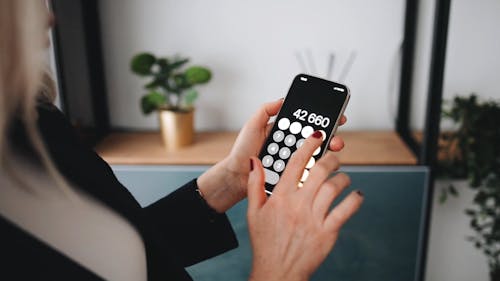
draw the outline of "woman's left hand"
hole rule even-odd
[[[209,205],[217,211],[221,213],[226,211],[235,204],[245,198],[247,194],[247,185],[250,167],[249,166],[249,160],[251,156],[257,157],[272,127],[273,123],[269,123],[269,119],[273,116],[277,115],[283,103],[283,98],[276,101],[264,104],[251,118],[243,127],[238,136],[229,155],[224,159],[212,167],[199,177],[197,181],[198,186],[204,195],[205,199]],[[329,149],[333,151],[340,151],[345,146],[342,137],[334,136],[329,145]],[[343,125],[347,119],[343,115],[339,125]]]

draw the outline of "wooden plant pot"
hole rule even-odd
[[[163,109],[158,111],[159,120],[161,133],[163,139],[164,145],[166,149],[172,151],[189,145],[193,143],[194,137],[194,109],[189,111],[175,111]]]

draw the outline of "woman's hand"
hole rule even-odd
[[[322,142],[320,132],[316,132],[307,139],[302,147],[294,153],[272,194],[268,199],[264,190],[264,172],[260,161],[256,157],[251,157],[251,169],[248,182],[248,223],[253,252],[253,264],[250,280],[254,281],[263,280],[307,280],[323,261],[331,250],[336,241],[340,228],[359,208],[363,200],[361,192],[352,192],[332,210],[329,209],[334,200],[350,183],[349,177],[341,173],[329,179],[329,175],[339,167],[338,159],[329,150],[313,167],[302,188],[297,187],[305,167],[313,152]]]
[[[259,152],[267,137],[273,124],[268,124],[270,118],[278,113],[284,100],[282,99],[276,101],[264,104],[251,118],[243,127],[238,136],[229,155],[223,160],[212,167],[198,178],[198,186],[204,195],[205,199],[209,205],[221,214],[246,197],[247,193],[247,185],[249,170],[249,158],[258,156]],[[329,149],[333,151],[340,151],[344,145],[342,138],[336,136],[330,141]],[[340,123],[342,126],[346,121],[346,117],[342,116]]]

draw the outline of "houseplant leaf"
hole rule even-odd
[[[162,86],[164,81],[158,78],[160,77],[155,77],[152,81],[145,85],[144,88],[148,90],[153,90],[157,88],[158,87]]]
[[[475,236],[467,238],[477,247],[481,249],[487,258],[489,264],[491,280],[500,280],[500,221],[499,217],[500,211],[500,149],[498,145],[500,141],[500,127],[497,122],[500,118],[500,102],[494,101],[481,102],[475,94],[465,97],[455,97],[450,107],[444,109],[443,117],[450,119],[454,122],[456,127],[454,131],[447,133],[446,145],[442,147],[449,159],[440,160],[440,176],[451,176],[451,178],[467,178],[470,188],[475,191],[472,207],[467,209],[466,213],[470,220],[470,227],[475,231]],[[444,195],[454,194],[457,190],[450,189],[442,189]]]
[[[156,61],[156,60],[155,56],[149,53],[140,53],[132,58],[130,66],[132,71],[137,74],[142,76],[151,75],[152,73],[152,67]]]
[[[185,74],[183,73],[178,73],[174,75],[174,79],[176,87],[177,88],[179,93],[183,90],[190,88],[192,86],[188,81]]]
[[[157,109],[165,105],[167,101],[165,95],[160,93],[156,91],[152,91],[142,97],[141,102],[141,107],[144,114],[148,114]]]
[[[196,90],[192,89],[188,90],[187,90],[184,96],[184,105],[189,108],[192,108],[193,106],[194,101],[196,100],[198,96],[198,92]]]
[[[188,62],[189,62],[189,59],[187,58],[183,59],[178,59],[171,64],[168,65],[169,71],[175,70],[176,69],[182,66]]]
[[[200,84],[207,83],[211,78],[211,73],[207,68],[198,66],[194,66],[189,68],[185,71],[185,75],[187,80],[190,84]]]

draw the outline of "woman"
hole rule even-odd
[[[253,252],[252,280],[307,280],[332,249],[341,226],[359,207],[362,201],[361,192],[353,192],[330,212],[329,208],[332,202],[349,183],[349,179],[344,173],[328,179],[328,175],[338,169],[338,161],[330,150],[312,169],[308,180],[301,189],[295,188],[306,161],[321,143],[321,133],[314,133],[292,157],[273,195],[268,199],[264,191],[263,168],[256,156],[266,137],[269,118],[279,111],[282,100],[266,104],[245,124],[228,156],[199,177],[146,208],[141,208],[128,191],[117,180],[108,165],[91,150],[81,145],[64,116],[51,105],[52,92],[48,77],[43,74],[43,56],[49,19],[41,1],[0,0],[0,232],[3,236],[0,243],[1,279],[38,280],[192,280],[183,268],[237,247],[236,238],[224,212],[249,194],[248,222]],[[328,147],[337,152],[343,145],[342,139],[334,138]]]

